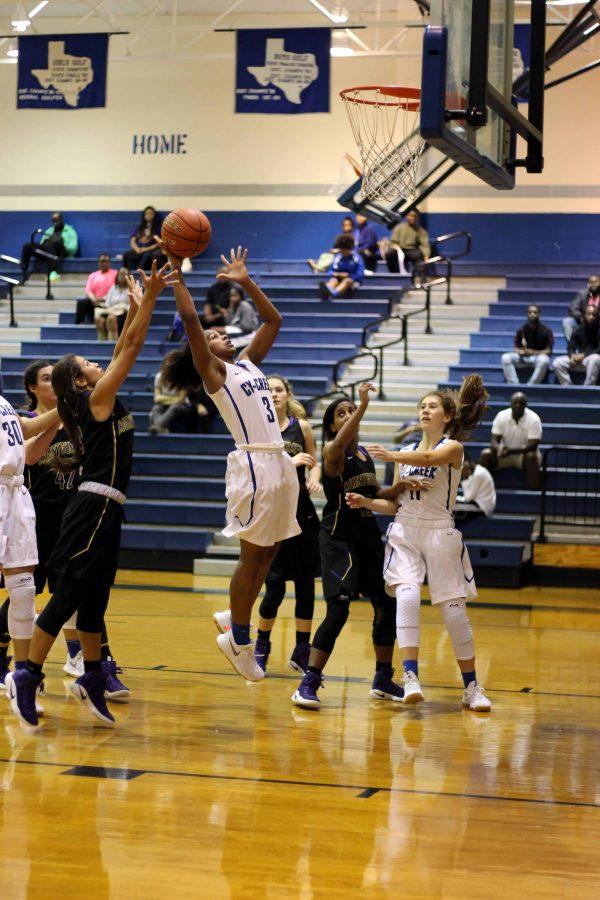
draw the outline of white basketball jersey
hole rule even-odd
[[[23,434],[19,420],[13,408],[4,397],[0,396],[0,475],[23,475],[25,463],[25,451]]]
[[[264,444],[284,446],[273,403],[271,391],[267,379],[260,369],[247,359],[232,363],[226,363],[226,379],[222,387],[215,393],[210,395],[221,415],[236,444]]]
[[[405,491],[398,497],[398,509],[396,519],[405,519],[430,521],[443,520],[453,522],[453,510],[461,477],[461,469],[455,469],[450,465],[434,467],[407,465],[399,465],[399,477],[419,476],[433,480],[433,484],[428,491]],[[418,447],[416,443],[402,449],[406,450],[414,450]],[[447,442],[448,438],[442,438],[438,447]]]

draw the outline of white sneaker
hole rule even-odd
[[[65,665],[63,667],[63,671],[68,675],[77,678],[84,674],[84,665],[82,651],[78,651],[75,657],[71,657],[68,655]]]
[[[213,620],[219,632],[224,633],[231,629],[231,609],[220,612],[213,613]]]
[[[261,681],[265,677],[265,673],[255,660],[254,653],[255,644],[253,641],[246,645],[237,645],[234,641],[230,630],[218,636],[216,640],[217,646],[238,673],[247,680],[253,682]]]
[[[404,673],[403,681],[404,691],[403,704],[415,704],[424,701],[424,695],[417,676],[411,670]]]
[[[471,681],[464,691],[462,698],[462,705],[473,711],[486,712],[490,711],[492,707],[491,701],[486,695],[482,686],[475,681]]]

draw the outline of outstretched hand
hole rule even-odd
[[[222,253],[221,260],[226,271],[220,272],[216,275],[217,280],[222,280],[240,284],[248,280],[249,276],[246,264],[248,253],[248,249],[242,249],[240,244],[235,252],[233,247],[230,252],[230,259],[227,259]]]
[[[177,256],[170,251],[162,237],[158,235],[153,236],[161,251],[167,258],[173,270],[179,273],[181,269],[183,258]]]
[[[138,273],[144,288],[144,295],[150,295],[156,298],[162,291],[166,287],[172,286],[179,283],[178,272],[174,271],[170,262],[158,270],[157,261],[153,259],[150,275],[147,275],[143,270],[139,269]]]
[[[371,444],[366,447],[367,451],[371,457],[382,460],[387,462],[393,460],[393,453],[382,446],[377,444]]]
[[[362,403],[368,404],[370,399],[369,394],[371,392],[375,393],[377,389],[375,387],[371,382],[364,382],[359,385],[358,390],[360,401]]]
[[[140,306],[142,299],[143,293],[140,285],[131,274],[126,276],[126,281],[128,289],[128,295],[131,302],[135,304],[136,308]]]
[[[345,495],[345,499],[347,504],[351,509],[355,509],[362,508],[366,505],[366,498],[362,495],[357,493],[351,492],[347,492]]]

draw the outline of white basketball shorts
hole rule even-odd
[[[226,536],[235,536],[257,545],[266,547],[300,534],[301,530],[296,519],[299,490],[299,485],[297,473],[289,455],[282,450],[274,452],[260,452],[237,449],[228,455],[226,481],[227,508],[226,513],[227,524],[222,533]]]
[[[0,565],[4,568],[14,568],[32,566],[38,563],[37,545],[35,524],[36,520],[35,511],[29,491],[23,486],[9,487],[5,485],[0,485]]]
[[[414,519],[407,523],[395,521],[388,527],[384,567],[384,577],[387,592],[394,595],[394,587],[399,584],[410,584],[420,587],[427,577],[432,605],[449,599],[474,597],[477,593],[473,573],[467,548],[464,544],[461,532],[449,524],[445,527],[433,527],[429,524],[416,524]]]

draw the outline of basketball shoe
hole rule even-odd
[[[10,672],[10,663],[13,657],[9,656],[2,656],[0,659],[0,692],[6,691],[5,681],[6,677]]]
[[[304,708],[313,709],[319,709],[321,704],[316,692],[323,686],[322,674],[308,671],[297,689],[292,696],[292,702],[296,705]]]
[[[492,706],[491,702],[485,693],[484,688],[475,681],[471,681],[464,691],[462,698],[462,705],[472,711],[487,712],[491,710]]]
[[[216,640],[219,649],[238,673],[247,680],[253,682],[261,681],[265,677],[265,673],[255,658],[254,654],[255,650],[255,643],[251,641],[250,643],[243,645],[236,644],[230,630],[219,635]]]
[[[111,657],[101,661],[101,669],[106,681],[104,694],[105,698],[115,701],[127,701],[131,695],[131,690],[124,685],[118,677],[118,674],[122,674],[122,670]]]
[[[221,612],[215,612],[212,618],[219,632],[224,633],[231,629],[231,609],[226,610]]]
[[[417,676],[411,671],[405,671],[403,678],[404,691],[403,702],[405,704],[415,704],[424,701],[424,695]]]
[[[74,657],[67,655],[67,659],[65,664],[63,667],[63,671],[68,675],[77,678],[83,675],[85,670],[84,669],[83,656],[82,651],[78,651]]]
[[[381,671],[375,673],[371,689],[369,695],[374,698],[399,702],[402,702],[404,697],[404,690],[397,684],[393,681],[394,669],[390,669]]]
[[[43,682],[43,675],[34,674],[27,669],[20,669],[7,675],[5,684],[12,711],[20,720],[23,724],[31,728],[37,728],[39,724],[36,708],[36,693],[38,688]]]
[[[106,704],[105,696],[106,680],[104,673],[100,671],[89,671],[68,686],[71,694],[86,705],[93,715],[98,718],[103,725],[112,728],[115,724],[115,719]]]
[[[302,643],[296,645],[289,660],[288,664],[291,669],[298,672],[303,675],[306,673],[309,661],[311,646],[309,643]]]
[[[271,650],[271,642],[268,640],[263,638],[257,637],[255,644],[254,655],[256,661],[265,674],[266,672],[268,660]]]

